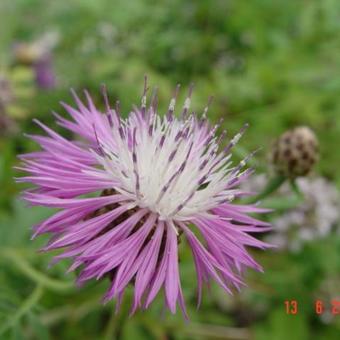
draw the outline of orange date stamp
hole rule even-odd
[[[314,305],[314,310],[316,314],[320,315],[327,311],[331,313],[333,315],[340,315],[340,299],[338,300],[333,299],[332,301],[326,302],[322,300],[315,300]],[[293,315],[297,315],[299,312],[299,304],[297,300],[291,299],[293,300],[285,300],[284,302],[285,310],[286,314]]]

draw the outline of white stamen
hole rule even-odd
[[[190,108],[191,103],[191,99],[188,97],[189,98],[185,98],[187,99],[185,100],[183,108],[187,110]]]
[[[217,152],[218,147],[216,138],[207,138],[209,131],[206,126],[199,125],[192,115],[184,121],[175,117],[170,123],[166,117],[161,118],[156,114],[153,123],[153,130],[150,136],[148,123],[144,125],[136,118],[121,120],[125,132],[121,138],[116,124],[112,129],[112,140],[108,141],[99,140],[105,153],[101,155],[96,155],[104,169],[108,179],[112,180],[117,191],[127,195],[133,200],[133,204],[147,209],[158,214],[160,220],[171,221],[185,221],[199,214],[206,214],[215,207],[225,201],[230,202],[235,198],[233,190],[226,190],[226,184],[239,175],[232,172],[228,161],[231,156]],[[236,144],[242,134],[238,133],[231,142]],[[188,109],[190,105],[190,97],[185,100],[184,108]],[[175,98],[170,101],[169,110],[174,108]],[[136,174],[138,174],[138,190],[136,190]],[[161,148],[159,142],[164,135]],[[246,161],[241,161],[240,165],[244,166]],[[183,133],[178,139],[179,132]],[[131,154],[135,152],[135,157]]]
[[[169,105],[169,111],[173,112],[174,111],[176,102],[175,98],[172,98]]]

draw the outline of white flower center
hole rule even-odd
[[[190,219],[193,215],[206,212],[224,201],[229,201],[234,198],[235,190],[228,189],[228,184],[239,175],[239,171],[230,168],[230,154],[224,153],[218,153],[218,143],[213,131],[206,122],[200,121],[193,115],[185,120],[180,120],[174,117],[171,121],[153,114],[151,110],[149,119],[143,120],[140,113],[131,113],[128,119],[120,121],[120,129],[116,126],[112,126],[112,140],[98,140],[104,155],[95,155],[106,171],[107,177],[113,180],[115,190],[125,195],[140,207],[145,207],[158,214],[165,220],[183,220]],[[231,141],[231,147],[238,140],[239,136]]]

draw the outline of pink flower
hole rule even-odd
[[[88,93],[86,106],[74,93],[77,108],[62,104],[73,120],[56,115],[57,123],[80,137],[76,140],[68,140],[37,121],[48,136],[29,136],[39,144],[43,150],[21,156],[24,163],[23,170],[30,174],[18,181],[34,183],[36,188],[23,194],[30,204],[58,208],[58,212],[36,227],[34,236],[46,233],[53,234],[50,242],[44,247],[45,251],[63,248],[64,252],[54,258],[54,262],[64,258],[72,258],[73,262],[70,271],[80,267],[79,284],[92,279],[110,278],[111,284],[103,300],[117,299],[118,308],[125,289],[130,282],[134,287],[134,298],[131,313],[139,307],[147,308],[161,289],[164,288],[166,305],[175,314],[177,302],[185,314],[185,305],[180,282],[178,255],[178,239],[184,236],[192,251],[197,273],[198,301],[201,300],[202,285],[212,278],[230,294],[233,287],[239,288],[243,284],[241,274],[245,267],[262,270],[247,252],[246,247],[250,246],[263,249],[270,246],[248,234],[267,231],[270,225],[247,215],[249,213],[260,213],[265,211],[255,206],[232,204],[233,199],[248,194],[237,187],[252,173],[250,169],[242,171],[247,159],[232,167],[230,151],[243,134],[245,127],[235,136],[223,150],[219,150],[223,135],[217,140],[216,133],[218,125],[211,127],[206,119],[207,106],[201,116],[189,112],[192,87],[178,118],[174,114],[178,86],[164,117],[157,113],[157,97],[153,97],[150,107],[146,105],[146,95],[147,89],[145,84],[141,107],[135,108],[125,120],[120,116],[119,107],[111,110],[105,90],[106,113],[102,113],[94,105]],[[198,233],[204,241],[199,241]]]

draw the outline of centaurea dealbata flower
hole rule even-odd
[[[211,127],[206,118],[207,106],[201,116],[189,111],[192,86],[179,116],[174,115],[178,86],[164,116],[159,115],[157,108],[157,96],[152,97],[151,104],[147,106],[147,86],[145,82],[141,106],[133,109],[125,120],[120,116],[119,105],[112,109],[105,91],[106,112],[102,113],[95,106],[89,94],[85,91],[87,105],[73,93],[77,108],[62,104],[73,120],[68,120],[55,113],[58,124],[82,138],[69,141],[37,120],[47,136],[34,135],[29,137],[41,145],[42,150],[21,156],[24,163],[22,169],[30,175],[20,178],[20,182],[31,182],[37,187],[24,193],[24,197],[30,204],[58,208],[58,212],[35,227],[34,236],[46,233],[52,234],[51,241],[42,249],[48,251],[62,248],[63,252],[55,257],[54,262],[66,258],[71,258],[73,263],[69,270],[81,269],[77,280],[80,285],[88,280],[109,277],[110,285],[104,297],[104,302],[116,298],[118,308],[125,289],[130,282],[135,287],[131,313],[139,307],[147,308],[163,287],[167,307],[175,314],[177,302],[185,314],[185,304],[180,283],[178,242],[180,237],[184,237],[191,248],[197,274],[198,299],[200,303],[203,284],[213,279],[228,292],[232,294],[232,287],[240,288],[243,283],[241,276],[244,267],[262,270],[247,251],[246,246],[265,249],[268,245],[248,234],[266,231],[270,225],[247,215],[251,213],[260,213],[265,211],[257,206],[232,204],[235,198],[248,194],[237,188],[251,173],[252,169],[244,170],[247,158],[235,166],[231,166],[231,150],[241,137],[246,126],[221,150],[220,145],[225,137],[224,132],[218,140],[216,133],[219,125]]]

